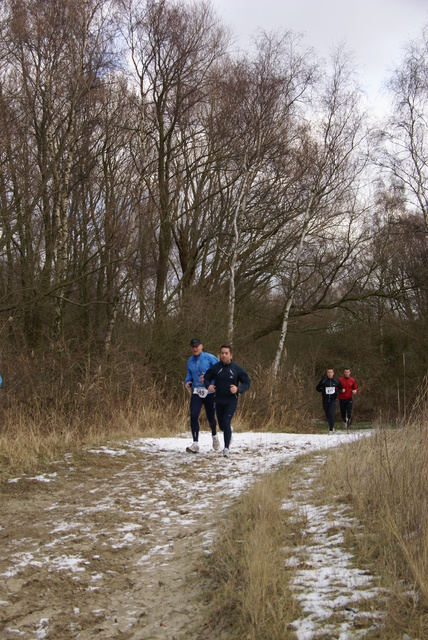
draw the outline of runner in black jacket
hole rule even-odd
[[[334,372],[332,368],[328,368],[326,374],[327,375],[320,380],[316,388],[317,391],[322,393],[322,401],[323,407],[329,427],[329,434],[334,433],[334,425],[338,394],[343,392],[342,387],[338,380],[334,376]]]
[[[232,361],[233,356],[232,347],[226,344],[220,347],[220,362],[213,365],[206,371],[204,378],[204,385],[211,392],[215,392],[216,411],[219,428],[223,431],[224,437],[224,447],[223,455],[229,457],[229,448],[232,436],[231,420],[237,408],[239,394],[243,393],[248,390],[250,383],[250,378],[247,372],[239,365]]]

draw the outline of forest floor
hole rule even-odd
[[[187,436],[168,438],[145,438],[85,451],[77,457],[67,455],[41,476],[13,478],[3,485],[0,498],[0,639],[6,640],[119,638],[123,640],[207,640],[211,631],[204,626],[206,618],[206,579],[199,569],[201,558],[210,551],[220,516],[250,484],[279,465],[293,461],[302,454],[319,451],[311,466],[302,468],[302,478],[296,480],[296,498],[307,511],[307,545],[293,561],[297,568],[295,590],[303,611],[301,619],[295,621],[294,630],[297,638],[314,638],[328,632],[328,637],[347,637],[346,630],[352,629],[351,638],[359,637],[379,622],[379,614],[366,604],[378,596],[374,576],[356,570],[344,547],[342,534],[351,521],[333,506],[335,522],[333,537],[330,519],[310,494],[310,479],[322,459],[322,451],[359,435],[345,433],[312,435],[235,433],[229,460],[211,449],[211,435],[202,432],[200,439],[201,452],[197,455],[186,453]],[[327,547],[335,550],[334,558],[326,552]],[[323,531],[328,520],[330,528]],[[317,551],[316,539],[321,541]]]

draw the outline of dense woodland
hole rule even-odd
[[[251,49],[238,52],[232,37],[208,3],[165,0],[3,0],[0,9],[0,372],[4,380],[4,407],[37,399],[72,411],[78,391],[87,383],[85,398],[126,402],[155,388],[160,398],[181,403],[190,337],[200,336],[207,350],[216,353],[221,342],[233,342],[236,360],[247,368],[254,382],[246,407],[259,426],[269,418],[287,421],[283,406],[309,412],[321,409],[314,386],[329,364],[338,372],[350,365],[361,389],[354,415],[361,420],[401,419],[409,413],[427,373],[428,269],[428,30],[423,30],[403,50],[401,65],[385,80],[390,109],[382,122],[372,116],[350,54],[343,45],[324,61],[285,25],[276,33],[257,32]]]

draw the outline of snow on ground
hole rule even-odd
[[[345,550],[345,542],[344,535],[347,528],[360,529],[358,522],[348,514],[349,508],[345,506],[319,504],[312,482],[324,459],[321,455],[311,460],[310,465],[302,470],[292,487],[293,499],[283,504],[281,508],[294,514],[297,510],[305,523],[301,532],[305,544],[292,550],[286,561],[286,565],[295,569],[295,576],[292,582],[293,593],[303,610],[303,615],[293,623],[298,640],[311,640],[317,636],[337,638],[344,640],[364,637],[368,632],[379,630],[381,615],[370,604],[383,595],[375,583],[375,577],[368,572],[355,566],[353,556]],[[368,603],[368,611],[364,611],[364,603]]]
[[[164,610],[161,623],[155,585],[169,580],[174,569],[174,575],[180,576],[177,554],[185,563],[187,554],[198,552],[209,553],[215,535],[218,509],[224,509],[257,478],[284,463],[289,464],[299,455],[335,446],[370,433],[353,431],[350,435],[340,431],[331,436],[326,434],[234,433],[229,460],[212,450],[210,434],[200,433],[200,454],[185,453],[185,447],[189,442],[188,434],[169,438],[143,438],[89,450],[91,456],[103,455],[117,462],[110,474],[79,481],[72,489],[73,497],[61,495],[47,502],[37,520],[20,527],[9,535],[0,527],[6,541],[0,556],[0,582],[5,580],[5,592],[0,593],[2,603],[9,607],[8,581],[14,590],[27,569],[45,571],[47,578],[60,571],[88,594],[87,600],[77,606],[58,601],[55,614],[47,607],[41,607],[39,616],[31,631],[28,615],[20,624],[15,617],[5,638],[24,632],[30,637],[65,637],[82,622],[84,606],[99,623],[100,615],[110,632],[133,633],[130,638],[184,638],[189,611],[183,603],[179,606],[171,589],[164,591],[162,605],[165,610],[171,600],[171,614]],[[356,569],[350,556],[345,550],[343,534],[347,527],[356,526],[344,509],[319,505],[312,492],[311,481],[322,458],[322,453],[295,483],[292,502],[282,505],[291,512],[306,512],[305,545],[287,556],[287,565],[297,567],[293,588],[304,614],[294,624],[298,640],[307,640],[336,631],[334,636],[341,639],[362,637],[366,630],[355,628],[357,602],[379,596],[371,576]],[[122,597],[116,585],[121,572],[108,570],[109,553],[116,559],[118,553],[127,559],[126,573],[133,587]],[[53,473],[31,478],[14,478],[11,483],[34,482],[55,485],[59,476]],[[100,606],[103,597],[114,589],[114,614]],[[71,485],[76,479],[72,456],[67,456],[66,480]],[[62,624],[69,630],[49,636],[49,629],[59,629],[56,615],[62,615]],[[83,632],[68,637],[85,638],[91,635],[85,636]],[[144,600],[144,615],[137,612]],[[183,588],[177,576],[175,589]],[[333,519],[335,534],[330,534]],[[376,624],[376,615],[370,619]]]

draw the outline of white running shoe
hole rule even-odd
[[[225,457],[229,457],[230,455],[229,449],[228,448],[224,448],[223,452],[223,456]]]
[[[199,446],[198,442],[193,442],[191,446],[186,447],[186,452],[194,453],[198,453],[199,451]]]
[[[214,435],[213,438],[213,448],[216,452],[217,451],[220,449],[220,443],[218,435]]]

